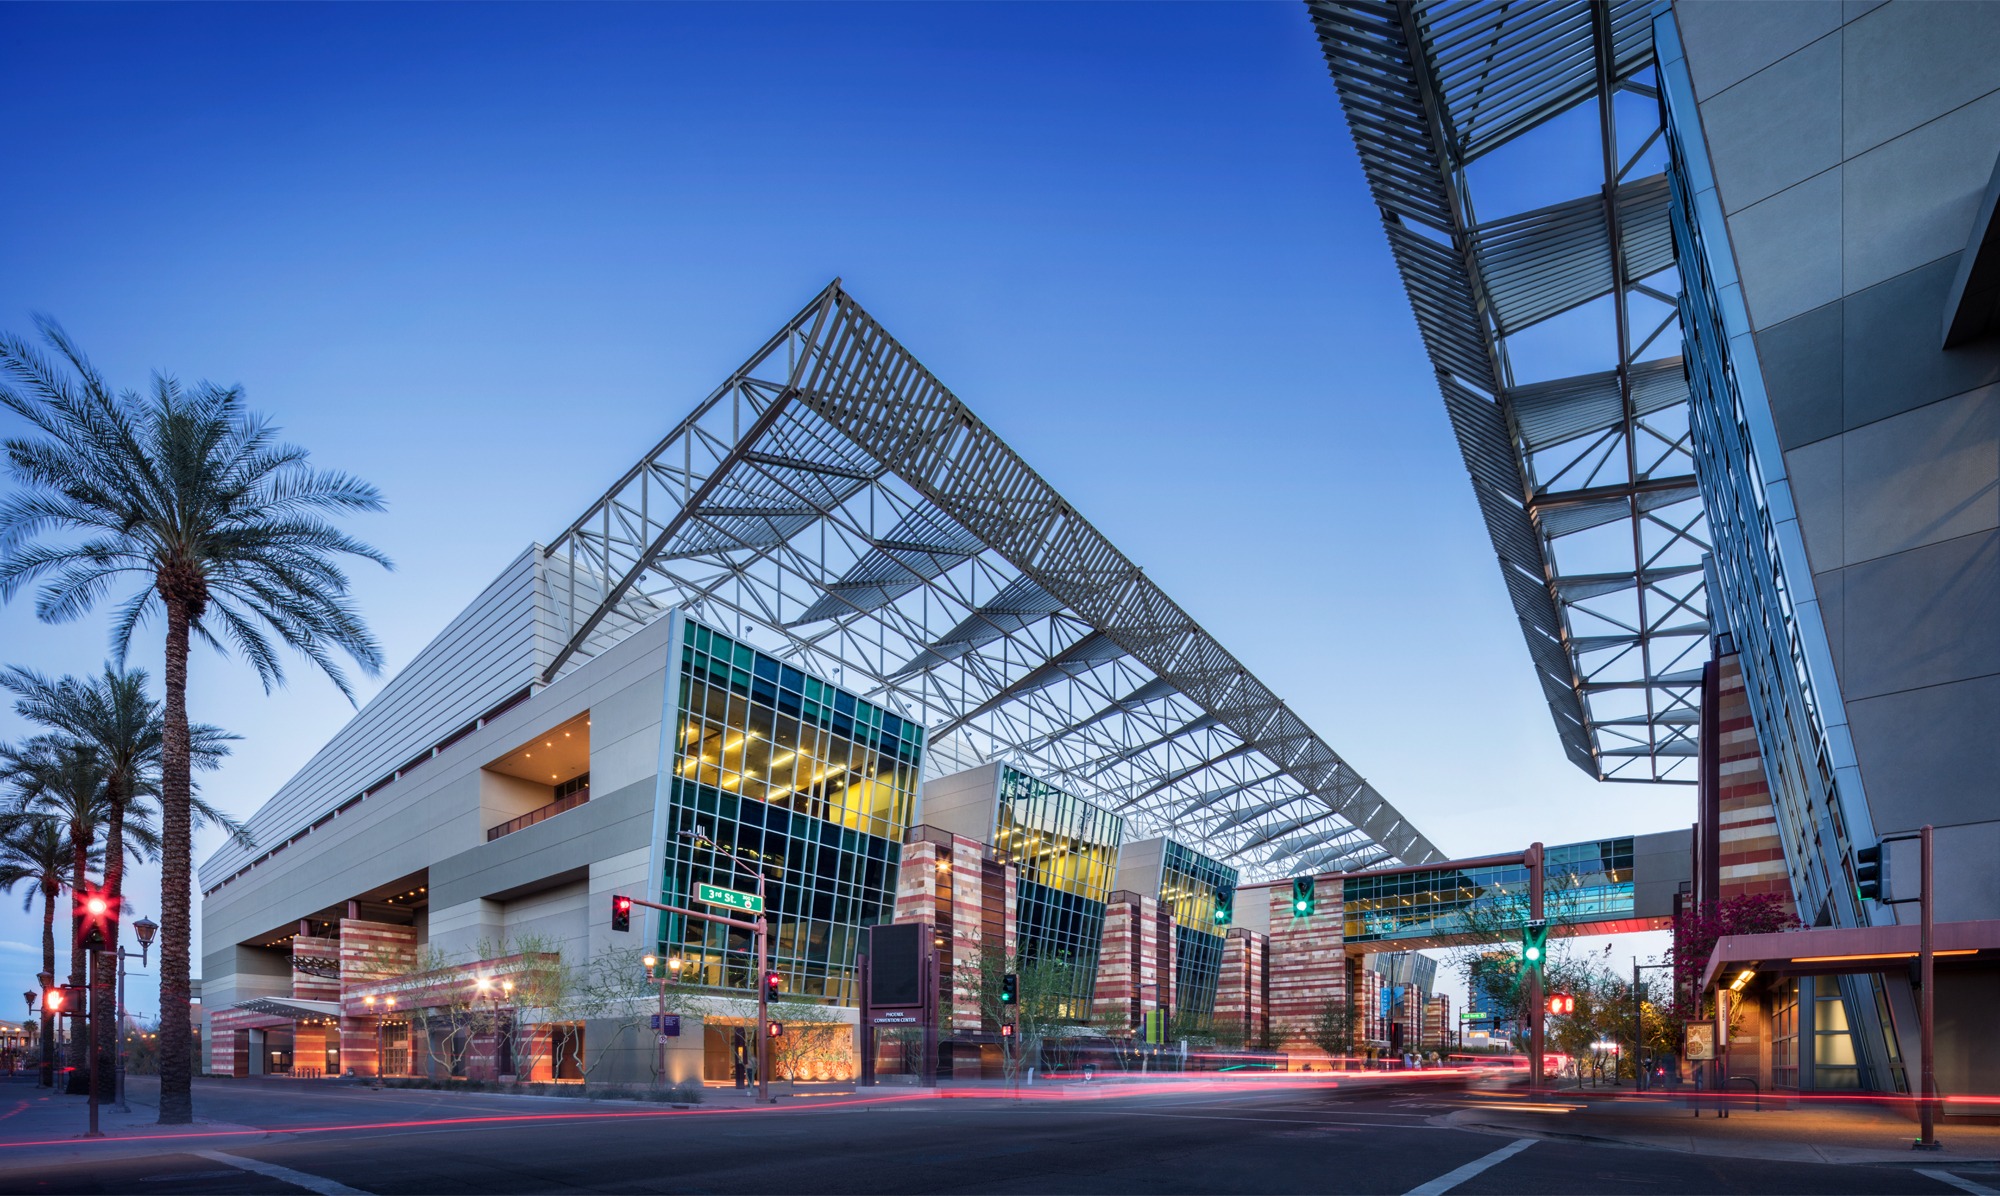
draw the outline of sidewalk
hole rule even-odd
[[[1720,1119],[1706,1100],[1698,1118],[1681,1097],[1624,1096],[1608,1097],[1564,1091],[1529,1102],[1524,1099],[1500,1099],[1433,1118],[1436,1125],[1505,1135],[1586,1141],[1674,1151],[1707,1156],[1844,1164],[1860,1163],[1963,1168],[2000,1168],[2000,1125],[1942,1121],[1936,1130],[1941,1151],[1912,1151],[1919,1127],[1898,1111],[1855,1105],[1779,1108],[1768,1102],[1757,1112],[1748,1101]]]
[[[0,1084],[0,1172],[20,1168],[159,1152],[163,1138],[189,1139],[191,1146],[255,1142],[269,1136],[265,1129],[200,1118],[191,1126],[161,1127],[157,1107],[132,1099],[129,1113],[119,1112],[113,1103],[99,1106],[100,1139],[85,1138],[88,1122],[87,1097],[58,1094],[30,1083]]]

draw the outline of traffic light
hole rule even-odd
[[[52,985],[43,989],[42,1006],[44,1013],[54,1016],[66,1015],[69,1011],[69,988],[64,985]]]
[[[1547,1012],[1552,1015],[1566,1015],[1573,1014],[1575,1009],[1575,1000],[1574,995],[1559,993],[1549,995],[1547,1003]]]
[[[1018,975],[1014,973],[1003,974],[1000,998],[1002,1005],[1015,1005],[1018,1001]]]
[[[1522,931],[1522,955],[1525,966],[1537,973],[1541,973],[1546,963],[1547,943],[1549,931],[1545,920],[1537,919],[1526,924]]]
[[[1012,1038],[1015,1033],[1015,1027],[1010,1023],[1002,1023],[1000,1030],[1001,1037],[1006,1038]]]
[[[623,895],[613,895],[611,926],[613,931],[626,932],[630,930],[631,911],[633,903],[631,898]]]
[[[1226,926],[1230,924],[1234,891],[1233,886],[1223,885],[1215,889],[1214,923],[1218,926]]]
[[[775,1020],[768,1022],[766,1027],[767,1037],[774,1039],[782,1036],[783,1030],[783,1024]]]
[[[1854,852],[1856,893],[1859,899],[1881,901],[1886,887],[1886,864],[1883,847],[1877,846],[1859,849]]]
[[[769,994],[774,996],[780,992],[782,985],[782,977],[776,970],[767,973],[765,980],[767,990]]]
[[[116,938],[117,913],[115,901],[101,889],[85,889],[78,899],[79,928],[77,944],[84,950],[106,950]]]
[[[1295,917],[1308,917],[1313,914],[1316,902],[1314,877],[1309,876],[1293,878],[1292,912]]]

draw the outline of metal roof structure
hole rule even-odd
[[[1163,833],[1264,877],[1441,859],[1440,853],[1302,720],[1099,533],[834,281],[544,549],[558,650],[540,678],[545,684],[677,605],[929,728],[928,775],[941,775],[997,758],[1120,812],[1142,835]]]
[[[1677,280],[1648,0],[1309,0],[1309,10],[1438,382],[1538,677],[1569,760],[1599,780],[1694,782],[1700,674],[1707,652],[1707,607],[1702,565],[1707,535],[1692,462],[1677,313]],[[1502,214],[1476,213],[1474,183],[1492,161],[1546,174],[1562,149],[1579,176],[1575,198]],[[1564,355],[1591,344],[1601,368],[1579,376]]]

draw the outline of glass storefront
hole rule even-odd
[[[770,966],[783,977],[784,993],[855,1003],[854,966],[860,928],[892,920],[897,868],[921,769],[924,728],[690,619],[684,634],[668,793],[662,900],[689,906],[697,883],[754,893],[756,882],[714,849],[723,848],[764,871],[771,928]],[[662,949],[683,956],[686,980],[712,988],[753,990],[754,957],[751,934],[669,915],[665,920]],[[706,840],[683,836],[700,827]]]
[[[1169,839],[1164,846],[1160,901],[1173,913],[1176,929],[1176,991],[1174,1007],[1178,1014],[1204,1024],[1213,1014],[1221,968],[1226,924],[1218,919],[1218,911],[1225,905],[1233,906],[1233,895],[1240,876],[1237,870]],[[1225,890],[1230,900],[1222,900]]]

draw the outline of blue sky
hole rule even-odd
[[[9,114],[9,185],[0,191],[0,327],[26,332],[34,310],[58,317],[116,381],[138,387],[151,370],[236,384],[323,463],[380,485],[390,510],[351,525],[399,564],[357,574],[359,605],[397,668],[529,541],[549,539],[832,276],[1450,854],[1664,829],[1692,821],[1691,790],[1597,785],[1563,760],[1303,7],[1228,5],[0,6],[0,111]],[[304,669],[269,699],[241,663],[196,657],[193,711],[247,737],[207,795],[245,816],[349,715],[336,690]],[[49,628],[19,599],[0,611],[0,657],[50,671],[85,671],[104,658],[106,617]],[[39,924],[0,902],[0,968],[33,972]],[[157,916],[156,877],[146,872],[135,905]],[[134,662],[158,667],[157,628]]]

